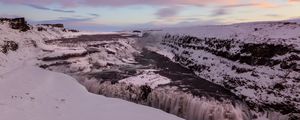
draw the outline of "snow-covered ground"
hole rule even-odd
[[[2,120],[42,120],[81,120],[86,119],[91,120],[95,119],[112,120],[142,120],[180,120],[182,119],[167,113],[160,110],[132,103],[118,99],[108,98],[90,93],[74,79],[70,76],[59,73],[52,72],[44,70],[35,65],[40,57],[46,54],[52,57],[56,57],[60,55],[60,53],[74,54],[74,52],[79,53],[85,51],[81,48],[71,51],[54,45],[48,45],[44,44],[45,41],[65,37],[73,37],[85,33],[75,33],[65,32],[61,29],[55,28],[45,27],[46,31],[38,31],[36,27],[33,27],[30,31],[23,32],[11,29],[7,23],[0,23],[0,115]],[[52,54],[53,51],[59,51]],[[65,50],[62,52],[59,50]]]
[[[175,28],[177,29],[171,28],[165,29],[161,32],[168,33],[175,35],[189,35],[200,38],[214,38],[231,39],[235,39],[239,41],[237,42],[252,43],[266,43],[279,44],[294,45],[295,48],[299,50],[300,48],[300,37],[299,33],[300,29],[300,24],[289,22],[255,22],[251,23],[242,23],[229,25],[209,26],[199,26],[183,28]]]
[[[2,120],[42,120],[81,120],[86,119],[91,120],[95,119],[112,120],[154,120],[152,119],[161,120],[182,120],[175,116],[156,109],[132,103],[118,99],[108,98],[90,93],[72,77],[59,73],[52,72],[31,66],[24,66],[0,78],[0,115]]]
[[[151,45],[150,49],[168,57],[173,60],[180,63],[184,66],[193,69],[198,76],[230,89],[234,93],[247,101],[254,111],[261,109],[265,110],[278,111],[292,118],[299,118],[300,104],[300,81],[299,83],[300,74],[299,70],[300,66],[300,24],[285,22],[257,22],[255,23],[246,23],[229,25],[215,26],[200,26],[184,28],[170,28],[159,31],[145,33],[143,41]],[[273,120],[277,115],[273,114],[271,115],[264,115]],[[282,119],[279,116],[275,119]]]
[[[61,38],[62,37],[72,37],[77,36],[81,33],[63,32],[62,29],[46,27],[44,26],[45,29],[49,29],[46,31],[39,31],[38,32],[37,27],[33,27],[32,30],[31,30],[24,32],[20,32],[19,30],[11,29],[8,23],[4,21],[4,24],[0,23],[0,54],[0,74],[7,71],[11,71],[8,69],[13,69],[22,64],[24,60],[33,59],[39,54],[41,53],[41,49],[46,50],[52,49],[56,47],[54,46],[48,46],[44,44],[45,40]],[[8,51],[8,53],[4,54],[1,50],[6,41],[13,42],[19,45],[16,51],[17,52],[12,51]],[[11,65],[8,68],[7,65]]]

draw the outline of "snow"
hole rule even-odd
[[[175,115],[168,114],[156,109],[139,105],[121,100],[118,99],[108,98],[102,96],[89,93],[87,90],[74,79],[66,75],[58,73],[43,70],[39,68],[30,66],[26,66],[4,76],[0,80],[0,113],[1,119],[10,120],[16,120],[20,119],[25,120],[67,120],[81,120],[86,119],[90,120],[94,119],[117,120],[121,119],[124,120],[154,120],[152,119],[161,120],[180,120],[180,118],[173,116]]]
[[[200,38],[209,37],[213,37],[225,39],[230,39],[234,38],[238,39],[239,42],[252,43],[269,43],[282,44],[293,45],[298,49],[300,49],[300,24],[296,24],[284,22],[259,22],[247,23],[243,23],[228,25],[203,26],[186,27],[180,28],[171,28],[163,29],[163,31],[156,32],[152,32],[158,34],[165,33],[169,33],[173,35],[189,35],[194,36]]]
[[[12,69],[14,69],[19,66],[23,63],[23,61],[31,59],[35,59],[35,57],[41,54],[41,49],[44,50],[49,51],[53,50],[57,48],[57,46],[51,46],[44,44],[44,40],[56,39],[64,37],[66,38],[69,37],[73,37],[77,36],[81,34],[87,34],[79,32],[77,33],[68,32],[64,32],[60,29],[51,28],[47,27],[47,31],[38,31],[36,27],[34,25],[33,29],[25,32],[20,32],[16,30],[10,28],[8,23],[4,22],[6,23],[1,24],[0,22],[0,48],[4,41],[12,41],[18,44],[19,48],[15,51],[8,51],[8,54],[3,54],[5,53],[0,52],[0,74],[4,72],[9,71]],[[38,45],[35,48],[34,44]],[[8,68],[7,65],[11,65]]]
[[[151,87],[153,89],[157,87],[159,85],[167,84],[171,82],[171,80],[167,78],[155,73],[151,71],[147,72],[146,72],[140,75],[127,78],[124,79],[119,81],[119,82],[124,83],[136,85],[136,86],[147,85]]]

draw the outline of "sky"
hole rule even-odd
[[[264,21],[270,21],[294,19],[300,19],[300,0],[0,0],[0,17],[25,17],[31,24],[50,23],[62,23],[69,28],[73,28],[81,30],[102,31],[115,31],[129,29],[148,28],[173,27],[203,25],[219,25],[245,22]]]

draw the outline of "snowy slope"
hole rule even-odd
[[[300,28],[300,24],[298,24],[290,22],[255,22],[251,23],[243,23],[230,25],[210,26],[201,26],[182,28],[175,28],[177,29],[172,28],[164,29],[164,31],[162,32],[173,34],[184,35],[188,35],[200,38],[204,38],[205,37],[209,38],[216,37],[214,38],[231,39],[236,39],[240,42],[251,43],[267,43],[282,44],[286,44],[288,45],[293,44],[298,49],[300,49],[300,33],[299,35]]]
[[[75,80],[67,75],[46,71],[36,67],[29,66],[25,66],[17,70],[0,78],[0,115],[3,120],[45,120],[81,120],[86,119],[91,120],[95,119],[108,120],[150,120],[179,120],[181,119],[173,115],[164,113],[165,112],[149,107],[143,106],[117,99],[109,98],[89,93],[86,89]]]
[[[46,31],[39,31],[38,32],[37,27],[33,27],[31,30],[24,32],[20,32],[19,30],[11,29],[9,25],[9,23],[5,22],[4,23],[0,23],[0,73],[2,73],[6,71],[9,71],[9,69],[13,69],[21,64],[23,60],[30,59],[34,59],[37,55],[41,53],[41,49],[45,49],[47,50],[54,47],[55,46],[46,46],[44,43],[45,40],[61,38],[62,37],[69,37],[76,36],[82,33],[63,32],[62,29],[55,28],[43,27],[48,30]],[[4,48],[6,40],[7,41],[12,42],[17,44],[18,48],[14,51],[10,50],[6,53],[2,53],[2,48]],[[7,67],[5,66],[7,65],[14,65],[14,68],[13,66]]]

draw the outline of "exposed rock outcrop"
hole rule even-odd
[[[19,46],[16,42],[12,41],[4,41],[4,44],[1,45],[0,43],[0,52],[4,53],[5,54],[6,54],[10,51],[16,51],[19,47]]]
[[[40,24],[43,26],[51,27],[60,28],[64,28],[64,25],[62,24]]]
[[[24,32],[30,30],[30,27],[28,23],[27,25],[27,20],[26,22],[25,18],[0,18],[0,22],[9,22],[9,24],[12,29],[16,29],[21,31]]]

